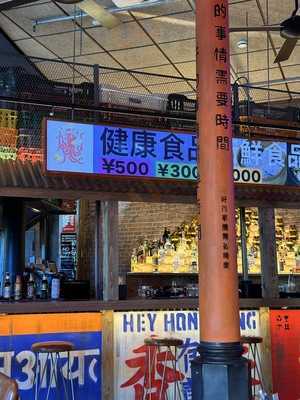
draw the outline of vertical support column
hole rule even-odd
[[[40,256],[42,260],[46,260],[47,256],[47,243],[46,239],[47,235],[46,236],[47,226],[47,221],[45,216],[43,216],[40,221]]]
[[[91,235],[92,231],[92,219],[90,213],[90,201],[82,199],[79,202],[79,208],[78,239],[78,255],[77,278],[80,280],[90,280],[91,263],[93,251],[94,244],[93,239]]]
[[[96,220],[94,233],[95,247],[95,254],[93,274],[94,280],[94,292],[96,299],[103,299],[103,275],[101,271],[102,263],[101,259],[102,253],[102,227],[101,208],[100,201],[96,201],[95,214],[95,220]]]
[[[118,201],[101,201],[102,237],[102,263],[103,285],[103,300],[118,300],[118,289],[119,267],[119,257],[118,234]]]
[[[273,393],[272,367],[272,350],[271,346],[270,321],[270,312],[269,308],[260,308],[259,312],[261,336],[263,340],[262,342],[260,355],[261,359],[261,375],[263,379],[264,388],[267,393]]]
[[[59,216],[57,215],[49,215],[47,218],[47,256],[48,260],[56,263],[57,264],[59,260]]]
[[[5,234],[5,266],[4,264],[5,271],[9,272],[14,275],[22,273],[24,269],[25,259],[25,216],[24,203],[23,199],[17,199],[11,198],[3,200],[3,219],[4,223],[3,226]]]
[[[249,400],[249,374],[247,361],[241,357],[239,308],[235,221],[234,190],[232,171],[232,109],[231,104],[228,0],[198,0],[196,11],[197,63],[198,125],[198,164],[200,176],[198,188],[199,213],[201,225],[199,229],[199,271],[200,344],[199,348],[200,356],[193,364],[192,369],[193,400]]]
[[[94,93],[94,106],[97,107],[99,106],[100,100],[101,91],[100,90],[99,74],[100,72],[99,65],[95,64],[94,66],[93,64],[93,75]],[[98,121],[99,119],[99,113],[96,111],[94,111],[94,122]]]
[[[34,251],[35,259],[36,259],[41,257],[41,235],[40,226],[40,222],[38,222],[34,227],[34,240],[35,242],[34,247]]]
[[[240,207],[240,226],[241,244],[242,262],[242,266],[243,280],[246,281],[248,280],[248,264],[247,243],[247,230],[245,218],[245,209],[244,207]]]
[[[99,76],[100,68],[99,70],[99,65],[95,64],[94,66],[93,64],[93,73],[94,91],[94,105],[97,106],[99,105],[100,99],[100,89]]]
[[[102,395],[104,400],[115,400],[114,393],[115,377],[115,368],[114,361],[115,363],[114,344],[114,312],[110,310],[102,312],[102,322],[103,330],[102,347],[103,351],[102,356],[102,383],[103,381],[102,389],[103,387]]]
[[[262,296],[265,298],[275,298],[279,296],[278,289],[278,278],[277,263],[276,240],[275,220],[274,209],[272,208],[259,208],[259,218],[260,240],[261,264],[262,290]]]

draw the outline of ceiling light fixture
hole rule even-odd
[[[248,47],[248,43],[246,39],[240,39],[237,43],[237,47],[241,49],[244,49]]]
[[[159,0],[112,0],[113,3],[119,8],[131,8],[137,5],[141,5],[142,4],[151,6],[151,3],[155,3],[162,2]]]
[[[95,26],[99,26],[102,24],[100,22],[94,19],[92,21],[92,25]]]
[[[119,8],[128,7],[137,4],[143,3],[143,0],[112,0],[115,5]]]

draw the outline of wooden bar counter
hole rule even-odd
[[[150,300],[145,300],[137,299],[118,301],[100,301],[96,300],[76,301],[39,301],[29,302],[25,301],[15,302],[0,302],[0,314],[31,314],[64,313],[89,312],[99,312],[108,310],[119,311],[162,310],[177,310],[198,309],[198,299],[180,298],[182,299]],[[272,299],[250,298],[246,299],[244,298],[240,300],[240,309],[257,309],[264,307],[277,309],[281,308],[285,309],[289,308],[300,309],[300,298]]]

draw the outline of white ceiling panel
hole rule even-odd
[[[110,50],[116,50],[142,46],[146,45],[150,45],[153,43],[151,41],[139,26],[134,22],[130,23],[125,23],[118,26],[111,30],[101,27],[94,29],[89,29],[88,33],[100,43],[105,49]]]
[[[51,51],[47,50],[44,46],[33,39],[27,39],[23,40],[20,40],[16,42],[17,47],[23,52],[27,55],[33,57],[38,57],[51,59],[56,57],[55,56]]]
[[[149,66],[149,67],[164,64],[168,61],[159,50],[154,46],[147,46],[147,47],[131,49],[127,50],[115,51],[111,52],[118,61],[128,69],[134,69],[141,68]]]
[[[41,5],[32,4],[31,6],[13,9],[3,12],[24,30],[33,36],[38,35],[49,34],[61,32],[68,31],[73,29],[73,24],[71,21],[65,22],[40,25],[37,28],[34,32],[33,25],[33,21],[40,18],[45,18],[64,15],[56,6],[53,2],[52,2]]]
[[[68,33],[64,33],[50,36],[39,37],[39,41],[52,51],[59,57],[65,58],[73,56],[74,36],[73,31]],[[84,54],[89,54],[101,51],[98,45],[83,32],[78,30],[75,35],[75,39],[76,55],[80,56]]]
[[[178,72],[176,70],[173,66],[168,64],[169,65],[164,65],[156,67],[150,67],[139,69],[137,70],[142,71],[151,74],[157,74],[173,76],[179,76]]]
[[[188,12],[186,13],[177,14],[170,16],[164,16],[156,18],[141,21],[142,25],[153,38],[156,42],[160,43],[180,40],[187,39],[195,37],[195,20],[193,12]]]
[[[21,29],[15,24],[11,22],[12,21],[3,14],[0,14],[0,28],[13,40],[15,40],[29,38],[29,35]]]
[[[195,58],[196,53],[195,55],[196,42],[194,38],[190,40],[179,41],[177,42],[171,43],[161,44],[161,47],[163,50],[171,60],[171,61],[175,63],[179,63],[187,61],[193,61]]]
[[[181,63],[177,63],[176,66],[182,74],[184,76],[188,78],[192,78],[195,79],[196,77],[196,63],[194,60],[193,62]]]
[[[99,65],[104,67],[108,67],[117,68],[121,66],[108,54],[104,52],[99,52],[101,53],[96,53],[88,55],[76,56],[75,61],[75,62],[80,63],[91,65]],[[69,57],[64,60],[68,62],[73,62],[73,57]]]

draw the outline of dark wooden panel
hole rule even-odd
[[[262,278],[262,294],[264,298],[275,298],[279,296],[278,289],[278,282],[277,259],[276,243],[275,232],[275,216],[273,208],[259,208],[259,219],[260,241],[261,262]]]
[[[198,308],[198,299],[186,299],[147,300],[143,300],[109,301],[105,302],[101,301],[51,301],[19,302],[13,303],[0,302],[0,314],[23,314],[46,313],[84,312],[92,312],[108,310],[122,311],[133,310],[144,310],[185,309],[194,309]],[[278,299],[274,304],[272,299],[264,304],[262,299],[240,299],[240,308],[249,309],[257,308],[271,304],[275,305],[275,307],[283,307],[289,304],[293,304],[296,308],[300,307],[300,299]]]

